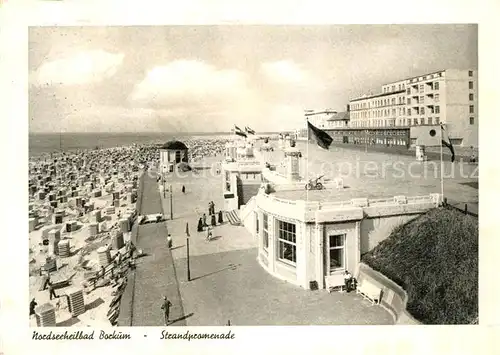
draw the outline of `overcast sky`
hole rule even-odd
[[[30,132],[69,132],[194,131],[229,131],[234,125],[248,125],[258,131],[272,131],[298,128],[303,121],[303,110],[329,108],[343,112],[350,98],[380,91],[380,85],[391,81],[448,68],[477,69],[477,25],[433,25],[345,26],[176,26],[154,27],[36,27],[29,30],[29,86]]]

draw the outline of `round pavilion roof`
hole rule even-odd
[[[174,150],[187,150],[188,148],[183,142],[175,140],[167,142],[161,146],[161,149]]]

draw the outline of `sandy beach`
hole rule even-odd
[[[156,176],[159,157],[157,145],[150,144],[100,149],[94,149],[36,155],[31,157],[29,163],[29,289],[30,299],[36,302],[35,313],[40,313],[47,308],[54,308],[56,326],[82,326],[103,327],[114,323],[120,299],[126,284],[128,270],[134,266],[128,263],[143,251],[137,250],[131,259],[127,259],[131,249],[130,241],[133,225],[137,223],[137,211],[138,185],[141,175],[145,173]],[[190,149],[190,158],[195,164],[207,157],[214,157],[222,152],[227,139],[200,137],[184,140]],[[40,325],[42,316],[30,315],[30,326]],[[80,299],[82,294],[84,301],[84,309],[78,309],[74,299]],[[47,278],[52,284],[56,296],[51,299]]]

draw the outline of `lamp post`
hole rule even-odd
[[[189,230],[188,223],[186,223],[186,242],[187,260],[187,280],[190,281],[191,279],[190,270],[189,247]]]
[[[170,219],[173,220],[173,196],[172,185],[170,185]]]
[[[367,153],[368,137],[368,130],[365,130],[365,153]]]
[[[166,197],[165,182],[166,182],[165,179],[165,173],[164,168],[163,166],[162,172],[163,188],[163,196],[165,200]]]

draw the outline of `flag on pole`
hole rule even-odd
[[[247,125],[245,128],[245,131],[249,134],[255,135],[255,131],[249,127]]]
[[[322,149],[328,150],[330,145],[333,141],[332,137],[327,133],[324,131],[318,128],[313,125],[307,120],[308,130],[308,136],[313,138]]]
[[[234,128],[235,134],[246,138],[247,136],[247,134],[237,126],[235,124]]]
[[[455,158],[455,153],[450,139],[443,124],[441,124],[441,135],[442,145],[446,147],[450,150],[451,154],[451,162],[454,162]]]

